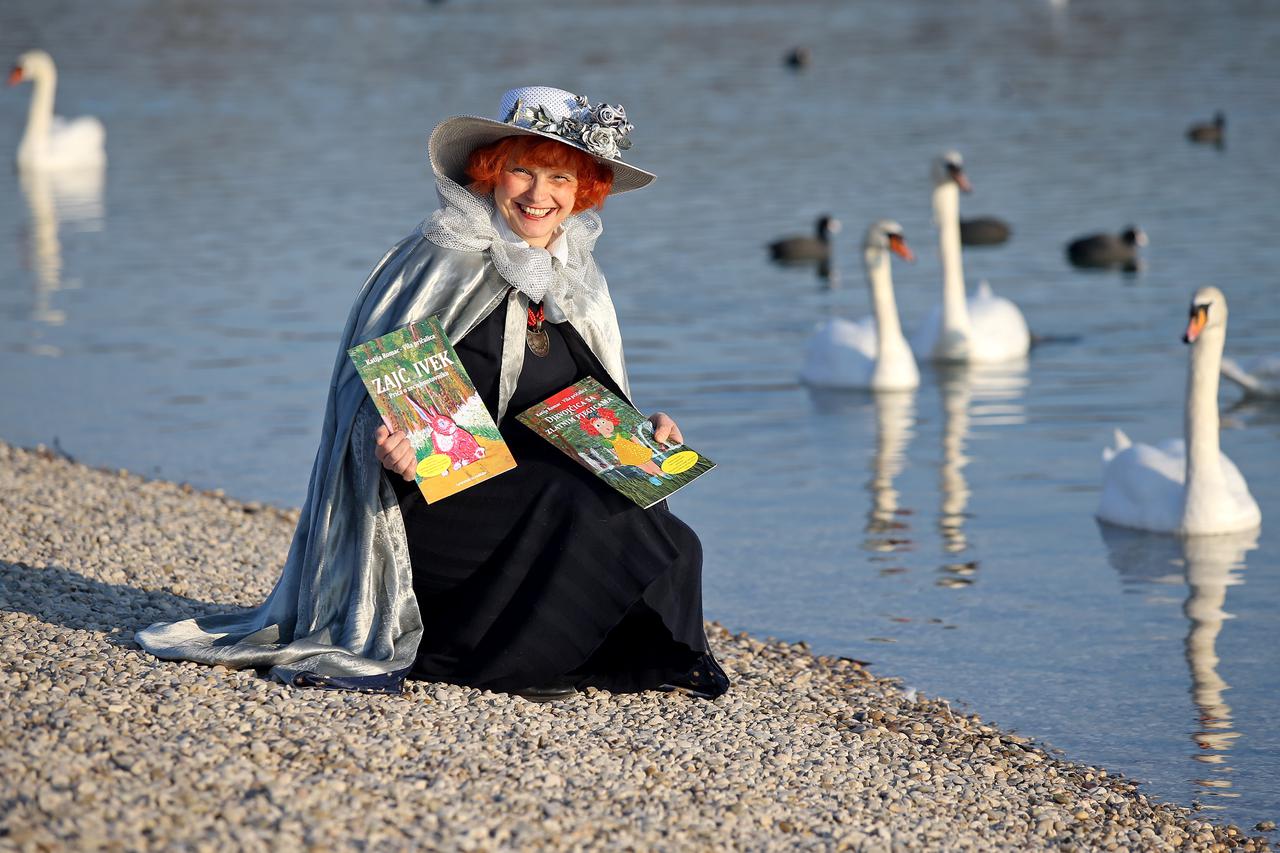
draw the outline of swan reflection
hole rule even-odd
[[[1232,616],[1223,609],[1228,587],[1242,584],[1247,552],[1256,549],[1258,532],[1179,538],[1135,531],[1098,523],[1112,565],[1127,580],[1161,583],[1185,581],[1189,592],[1182,609],[1190,625],[1183,646],[1191,681],[1190,694],[1197,711],[1198,725],[1190,736],[1198,749],[1192,760],[1208,766],[1208,777],[1194,780],[1217,797],[1237,796],[1225,790],[1231,788],[1226,754],[1240,735],[1233,727],[1232,709],[1223,696],[1230,687],[1219,674],[1216,642],[1224,621]]]
[[[869,535],[864,545],[871,550],[884,551],[893,550],[905,541],[902,531],[908,526],[901,519],[911,511],[899,507],[899,493],[894,487],[894,479],[903,469],[905,462],[905,452],[912,436],[912,429],[915,422],[915,394],[911,391],[874,393],[876,425],[877,429],[875,451],[870,464],[871,476],[866,485],[871,497],[871,506],[864,531]]]
[[[65,226],[67,230],[84,232],[101,230],[104,218],[103,191],[105,168],[102,164],[82,168],[47,170],[35,168],[19,170],[19,185],[28,205],[30,217],[30,227],[23,240],[28,265],[33,272],[35,288],[31,316],[34,322],[54,326],[61,325],[66,321],[65,313],[54,305],[55,294],[76,285],[75,280],[65,278],[60,232]]]
[[[824,434],[831,441],[830,423],[840,424],[839,429],[859,430],[869,408],[873,408],[876,426],[875,447],[868,465],[870,475],[865,487],[871,496],[871,506],[866,515],[864,548],[876,552],[906,550],[912,547],[908,525],[904,520],[913,510],[900,504],[900,494],[893,483],[905,466],[906,450],[912,438],[915,422],[915,391],[903,391],[869,393],[862,391],[838,390],[806,386],[814,411],[830,420]]]
[[[1026,419],[1024,397],[1028,381],[1025,359],[1004,364],[992,365],[954,365],[937,368],[937,374],[943,417],[940,481],[942,499],[939,525],[945,550],[949,553],[959,553],[969,547],[964,528],[970,491],[964,471],[970,460],[965,451],[971,429],[1024,424]],[[973,566],[962,564],[971,572],[949,571],[953,575],[971,573]],[[952,585],[968,585],[953,578]]]

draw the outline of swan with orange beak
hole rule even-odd
[[[90,116],[67,120],[53,114],[58,70],[49,54],[40,50],[32,50],[21,55],[8,75],[7,83],[10,87],[29,80],[33,85],[27,124],[16,154],[18,168],[55,169],[101,167],[105,162],[105,130],[100,119]]]
[[[949,151],[933,160],[931,175],[933,183],[932,204],[939,235],[939,247],[943,271],[942,299],[913,336],[912,345],[918,358],[951,363],[1000,363],[1025,358],[1030,349],[1031,337],[1020,309],[1009,299],[997,296],[984,281],[972,295],[967,295],[964,278],[959,219],[959,196],[972,190],[960,153]]]
[[[1220,450],[1218,401],[1219,376],[1225,343],[1228,311],[1225,295],[1214,286],[1199,288],[1193,296],[1183,340],[1190,345],[1185,412],[1185,439],[1172,439],[1155,446],[1132,442],[1120,429],[1115,432],[1116,446],[1104,450],[1104,479],[1098,519],[1121,526],[1186,536],[1224,534],[1256,529],[1261,523],[1261,512],[1237,466]]]
[[[893,220],[878,220],[868,227],[863,245],[864,259],[874,315],[855,322],[833,317],[819,324],[808,343],[801,379],[812,387],[853,388],[888,391],[913,389],[919,386],[919,370],[902,330],[893,289],[890,254],[895,254],[907,261],[914,261],[914,255],[905,240],[901,226]]]

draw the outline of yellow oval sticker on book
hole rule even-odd
[[[437,453],[429,456],[419,462],[416,471],[419,478],[425,479],[441,475],[448,471],[451,465],[451,460],[449,455]]]
[[[699,460],[699,456],[695,451],[689,450],[685,450],[676,453],[665,459],[661,465],[662,471],[668,474],[679,474],[685,472],[696,464]]]

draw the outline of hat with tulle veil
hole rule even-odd
[[[591,105],[587,98],[561,89],[539,86],[513,88],[503,95],[497,120],[473,116],[457,116],[442,121],[432,131],[429,143],[429,155],[433,171],[462,185],[470,182],[466,169],[469,156],[476,148],[513,135],[545,137],[579,149],[612,170],[614,179],[610,195],[642,188],[654,180],[653,174],[622,162],[622,153],[631,147],[629,135],[633,128],[622,106],[603,103]]]

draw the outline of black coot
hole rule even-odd
[[[1204,122],[1193,124],[1187,131],[1186,135],[1189,140],[1196,143],[1211,144],[1222,146],[1225,140],[1225,116],[1223,112],[1217,111],[1212,122]]]
[[[961,244],[971,246],[998,245],[1007,242],[1011,234],[1012,229],[1007,223],[997,217],[974,217],[960,220]]]
[[[769,244],[770,253],[773,260],[781,262],[822,262],[830,259],[829,237],[840,230],[840,222],[829,215],[824,214],[817,219],[815,226],[816,237],[796,236],[780,239]]]
[[[1071,241],[1067,247],[1067,257],[1072,264],[1080,267],[1137,269],[1139,265],[1138,248],[1146,245],[1147,238],[1144,232],[1136,226],[1131,226],[1119,235],[1111,234],[1096,234],[1084,236]]]

